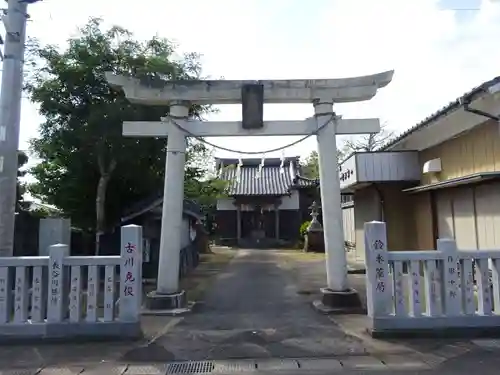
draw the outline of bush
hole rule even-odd
[[[301,239],[305,238],[304,237],[307,233],[307,229],[311,223],[311,221],[305,221],[300,227],[299,231]]]

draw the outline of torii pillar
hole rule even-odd
[[[340,79],[249,81],[210,80],[196,81],[165,81],[157,78],[149,81],[107,73],[106,77],[111,86],[122,88],[129,101],[145,105],[170,105],[171,111],[169,116],[157,122],[123,122],[123,135],[135,137],[168,137],[161,233],[160,258],[156,291],[148,295],[147,307],[154,310],[166,310],[186,307],[185,291],[179,290],[179,255],[181,243],[181,230],[186,136],[193,135],[200,137],[221,136],[298,136],[312,134],[317,134],[323,218],[323,224],[326,258],[327,286],[322,289],[323,300],[315,302],[315,306],[325,312],[349,310],[360,307],[360,301],[356,291],[350,288],[347,281],[347,267],[343,229],[336,141],[336,134],[358,134],[377,133],[380,129],[379,119],[342,119],[333,112],[334,103],[365,101],[374,97],[378,90],[392,82],[393,71],[366,76]],[[187,118],[189,106],[195,104],[242,104],[244,92],[249,85],[260,87],[263,103],[312,103],[315,111],[315,117],[297,121],[268,121],[256,126],[244,126],[241,121],[223,122],[205,122]]]

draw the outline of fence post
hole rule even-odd
[[[12,305],[11,296],[12,284],[11,279],[9,276],[9,267],[3,266],[0,269],[0,324],[8,323],[11,319],[11,309]]]
[[[366,279],[367,287],[367,302],[368,316],[373,317],[388,315],[392,309],[392,302],[391,289],[389,283],[389,267],[387,249],[387,245],[386,226],[384,222],[372,221],[364,224],[365,246],[365,256],[367,267],[367,275]]]
[[[445,315],[453,316],[460,315],[462,307],[461,298],[461,294],[459,290],[459,282],[457,265],[459,260],[458,255],[456,241],[452,239],[437,239],[437,250],[442,253],[443,253],[442,270],[443,277],[442,289],[444,300]]]
[[[68,245],[62,244],[56,244],[49,247],[48,287],[47,289],[48,293],[47,322],[61,322],[65,318],[66,312],[66,308],[64,292],[65,292],[64,283],[64,258],[69,255],[69,249]]]
[[[121,228],[121,256],[120,281],[119,320],[129,322],[135,322],[139,321],[140,313],[142,302],[142,248],[143,244],[142,227],[135,225],[128,225]]]

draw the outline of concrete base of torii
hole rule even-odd
[[[321,300],[315,300],[312,304],[317,311],[323,314],[362,314],[366,312],[363,306],[358,292],[354,289],[348,289],[345,291],[334,291],[328,288],[321,288],[322,297]]]
[[[189,312],[191,311],[192,307],[188,302],[186,293],[183,290],[179,292],[170,294],[161,294],[156,291],[153,291],[147,294],[145,302],[145,309],[143,312],[144,315],[178,315]]]

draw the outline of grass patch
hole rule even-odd
[[[186,291],[190,301],[201,301],[205,292],[211,284],[216,276],[223,270],[235,255],[234,251],[227,249],[216,248],[212,249],[213,253],[200,255],[200,262],[197,268],[192,271],[180,281],[180,288]]]

